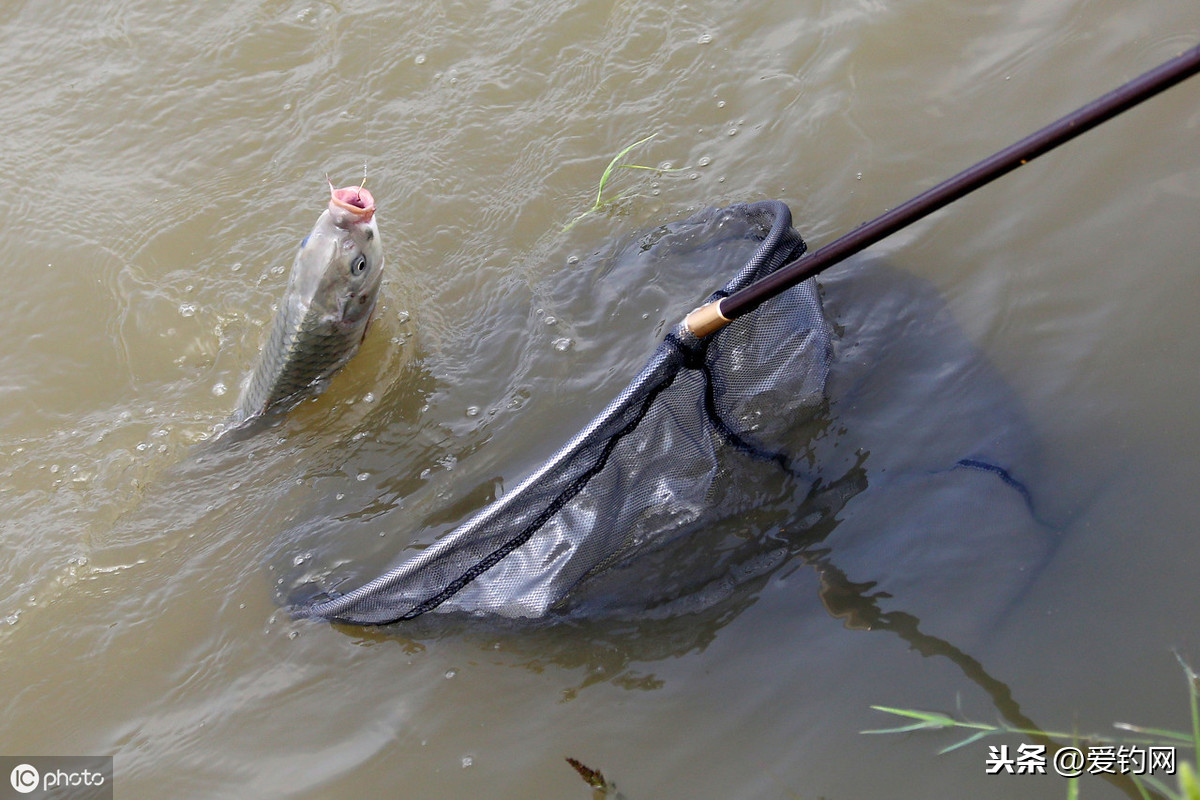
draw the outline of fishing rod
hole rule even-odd
[[[697,308],[686,316],[684,324],[696,337],[706,337],[775,296],[847,258],[1112,118],[1200,72],[1200,49],[1198,45],[1006,148],[846,234],[810,255],[799,259],[740,291]]]

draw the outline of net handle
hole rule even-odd
[[[934,212],[1131,108],[1200,72],[1200,49],[1198,45],[965,170],[837,239],[806,257],[802,257],[750,286],[729,296],[697,308],[685,318],[684,325],[697,337],[703,338],[781,293]]]

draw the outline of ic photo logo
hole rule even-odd
[[[38,770],[34,767],[28,764],[19,764],[10,772],[10,782],[14,790],[25,795],[37,789],[40,783],[40,775]]]
[[[52,797],[86,797],[90,800],[112,800],[113,765],[111,756],[0,756],[0,780],[7,771],[12,789],[16,795],[0,784],[0,799],[29,794],[31,798]]]

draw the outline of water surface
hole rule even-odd
[[[870,704],[953,710],[988,721],[1005,712],[966,654],[1046,728],[1104,731],[1114,720],[1186,728],[1185,688],[1170,648],[1200,662],[1194,581],[1200,343],[1194,310],[1200,177],[1200,84],[1185,84],[877,247],[859,263],[917,279],[942,344],[987,366],[989,393],[1027,432],[1030,485],[1053,519],[1054,554],[1022,573],[984,614],[976,576],[996,563],[1007,506],[962,508],[960,493],[837,516],[823,557],[795,558],[707,612],[658,622],[599,622],[544,628],[445,621],[379,631],[291,620],[276,607],[271,555],[281,533],[317,515],[376,523],[380,563],[401,548],[383,523],[413,496],[444,503],[446,525],[516,481],[618,391],[670,323],[715,286],[624,283],[593,256],[636,233],[706,206],[776,197],[791,204],[798,229],[816,246],[1200,40],[1200,8],[1182,0],[1132,6],[1107,0],[998,0],[989,4],[764,2],[315,3],[260,0],[217,10],[175,2],[16,3],[0,27],[0,154],[5,348],[0,353],[0,753],[115,755],[118,796],[587,797],[564,756],[604,770],[631,797],[1064,797],[1062,779],[984,775],[984,743],[937,757],[948,738],[860,736],[886,723]],[[363,178],[379,205],[389,273],[377,319],[359,355],[322,396],[267,433],[202,463],[188,453],[230,411],[299,242],[325,203],[325,175],[344,185]],[[905,390],[882,394],[846,435],[871,443],[865,474],[872,487],[941,444],[955,408],[982,441],[997,423],[991,414],[961,414],[974,395],[943,377],[914,382],[890,363],[876,375]],[[909,557],[917,519],[989,544],[960,571]],[[630,158],[681,171],[619,174],[612,190],[624,197],[564,230],[588,206],[609,157],[651,132],[659,135]],[[826,286],[840,315],[888,307],[886,285],[856,280],[853,265]],[[647,317],[604,333],[596,312],[631,299]],[[902,612],[942,644],[900,635]],[[1088,782],[1083,797],[1123,796],[1103,781]]]

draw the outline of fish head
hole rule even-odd
[[[375,202],[370,192],[361,186],[336,189],[331,188],[331,197],[328,205],[309,234],[302,242],[293,267],[286,301],[300,306],[295,311],[320,313],[324,322],[333,327],[344,329],[360,328],[365,329],[375,305],[382,276],[384,257],[375,215]]]

